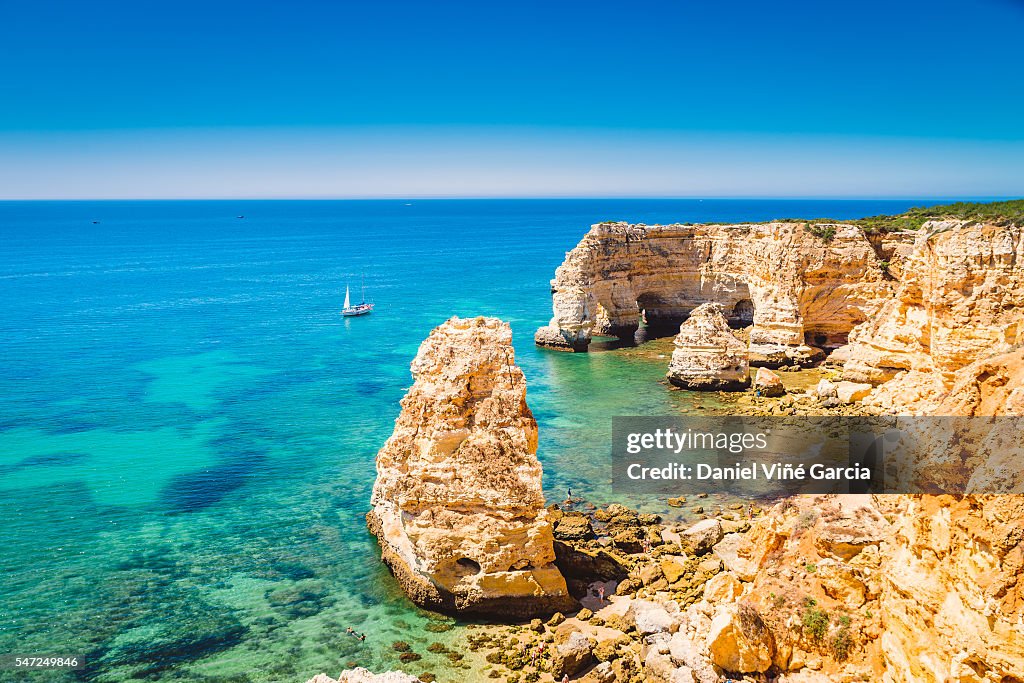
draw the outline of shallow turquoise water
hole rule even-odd
[[[295,681],[354,662],[375,669],[398,667],[393,639],[412,641],[426,658],[409,669],[459,680],[424,644],[459,637],[459,629],[441,634],[424,631],[431,617],[408,604],[379,562],[375,544],[363,527],[376,451],[390,433],[403,391],[411,382],[407,366],[430,329],[452,315],[495,315],[512,322],[518,360],[530,383],[528,399],[541,426],[541,456],[550,499],[561,499],[567,486],[596,502],[610,501],[609,418],[616,414],[661,414],[706,399],[660,386],[665,364],[634,353],[565,354],[535,349],[531,333],[550,317],[549,281],[557,264],[594,221],[619,218],[637,221],[760,220],[793,215],[849,217],[902,210],[918,202],[557,200],[553,201],[0,203],[0,577],[0,653],[84,654],[89,667],[73,674],[0,674],[0,680],[72,680]],[[357,289],[362,272],[377,309],[372,316],[345,320],[338,315],[346,281]],[[344,634],[349,625],[369,634],[363,643]],[[659,509],[657,500],[636,500],[644,508]]]

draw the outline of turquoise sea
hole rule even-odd
[[[715,399],[668,391],[660,382],[667,362],[625,351],[573,355],[536,349],[531,334],[550,317],[549,283],[555,268],[592,223],[606,219],[652,222],[762,220],[791,216],[846,218],[902,211],[918,201],[592,200],[435,200],[423,201],[0,202],[0,653],[84,655],[84,670],[28,674],[0,670],[0,681],[297,681],[355,663],[378,670],[399,667],[392,640],[408,640],[425,656],[408,670],[433,671],[441,681],[465,680],[465,673],[446,670],[447,658],[426,653],[424,643],[458,640],[463,626],[440,633],[424,629],[439,622],[408,604],[382,565],[363,520],[374,475],[374,454],[389,434],[409,377],[408,364],[430,330],[450,316],[494,315],[509,321],[541,433],[540,453],[550,500],[561,500],[567,487],[597,503],[610,502],[609,417],[618,414],[662,414]],[[357,293],[362,275],[377,310],[370,316],[345,320],[338,314],[347,282]],[[368,634],[362,643],[344,633],[346,625]],[[657,511],[658,500],[633,501]]]

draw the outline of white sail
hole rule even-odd
[[[346,284],[346,291],[343,308],[347,309],[351,307],[350,300],[350,295],[349,288]]]

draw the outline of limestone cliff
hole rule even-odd
[[[873,403],[891,412],[934,413],[957,382],[956,371],[990,355],[1005,353],[1024,342],[1024,232],[1017,225],[954,220],[926,222],[900,269],[901,277],[895,296],[884,304],[868,321],[851,331],[849,357],[844,367],[844,379],[882,384],[871,399]],[[900,381],[888,383],[898,376]]]
[[[541,467],[536,457],[538,427],[526,403],[526,383],[522,371],[515,365],[510,326],[495,318],[451,319],[434,330],[422,345],[410,368],[416,380],[403,399],[393,433],[377,456],[377,476],[367,523],[381,543],[383,558],[411,598],[420,606],[445,611],[486,613],[506,617],[524,617],[573,607],[564,578],[554,564],[552,526],[545,509],[541,483]]]
[[[749,386],[750,382],[746,345],[734,336],[730,330],[722,306],[716,303],[707,303],[697,307],[680,327],[679,332],[674,341],[675,349],[672,355],[667,375],[672,384],[688,389],[705,390],[742,390]]]
[[[895,529],[892,541],[884,548],[880,606],[883,628],[879,647],[885,663],[885,681],[893,683],[932,683],[1024,680],[1024,583],[1020,582],[1024,566],[1024,495],[981,495],[956,498],[941,496],[890,496]]]
[[[701,660],[731,672],[759,672],[773,666],[789,680],[801,680],[793,672],[818,675],[815,680],[875,680],[889,683],[1006,682],[1024,680],[1024,584],[1019,583],[1024,566],[1024,496],[847,496],[795,497],[775,507],[746,532],[728,534],[712,549],[723,570],[705,583],[701,599],[685,607],[678,617],[678,652],[672,648],[662,666],[687,664],[691,669]]]
[[[649,327],[677,327],[700,303],[719,302],[735,324],[753,324],[750,335],[751,351],[772,356],[805,344],[834,346],[844,343],[852,327],[867,320],[883,300],[892,296],[893,282],[884,271],[875,249],[860,228],[853,225],[776,222],[764,224],[710,225],[654,225],[611,223],[595,224],[557,269],[552,285],[554,315],[549,325],[538,330],[534,340],[540,345],[563,350],[586,351],[592,335],[631,337],[643,319]],[[814,234],[833,234],[828,242]]]

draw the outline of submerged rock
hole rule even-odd
[[[697,307],[680,327],[674,342],[675,346],[667,374],[669,381],[676,386],[693,390],[719,390],[732,391],[745,389],[750,383],[746,346],[731,333],[723,307],[719,304],[709,303]]]
[[[404,398],[394,431],[377,456],[377,476],[367,525],[381,543],[382,556],[409,597],[420,606],[443,611],[484,613],[509,618],[522,618],[572,609],[576,605],[555,562],[552,527],[542,493],[540,464],[536,457],[538,427],[527,405],[525,377],[515,362],[510,325],[495,318],[451,319],[434,330],[421,347],[411,366],[415,381]]]
[[[359,667],[342,672],[337,680],[321,673],[311,679],[306,683],[419,683],[420,679],[414,676],[398,671],[392,671],[379,674],[375,674],[364,668]]]

